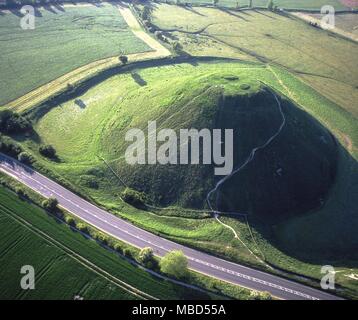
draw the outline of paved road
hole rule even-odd
[[[30,168],[7,156],[0,154],[0,170],[10,175],[29,187],[46,197],[56,197],[61,206],[76,216],[106,233],[116,238],[139,248],[147,247],[151,247],[157,255],[162,256],[172,250],[182,250],[188,259],[190,268],[194,270],[225,281],[249,288],[261,291],[267,291],[279,298],[293,300],[314,300],[318,299],[327,300],[334,300],[338,298],[330,294],[269,274],[237,264],[226,261],[210,255],[181,245],[167,240],[143,230],[95,206]]]

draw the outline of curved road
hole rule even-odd
[[[62,207],[81,219],[108,234],[116,238],[139,248],[147,247],[151,247],[157,255],[162,256],[168,252],[174,250],[182,250],[188,259],[190,268],[206,275],[252,289],[260,291],[268,291],[274,296],[281,299],[298,300],[332,300],[341,299],[325,292],[315,289],[266,273],[237,264],[229,262],[199,251],[184,246],[162,238],[141,229],[97,207],[30,168],[11,158],[0,153],[0,170],[11,176],[45,197],[56,197]]]

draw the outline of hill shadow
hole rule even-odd
[[[136,72],[132,72],[131,75],[132,79],[139,85],[142,86],[146,86],[147,84],[147,83],[141,76],[141,75]]]

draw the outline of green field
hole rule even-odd
[[[172,37],[181,43],[183,51],[195,56],[209,55],[238,58],[243,60],[256,61],[278,65],[297,75],[315,89],[328,98],[350,112],[355,116],[358,116],[358,109],[356,101],[358,101],[358,78],[357,74],[358,62],[355,58],[358,54],[358,44],[341,38],[322,30],[310,26],[306,23],[291,17],[280,15],[265,11],[253,11],[231,12],[207,8],[197,8],[193,11],[178,7],[163,4],[155,7],[152,13],[152,21],[158,28],[171,31],[168,39]]]
[[[83,235],[70,229],[68,226],[49,216],[41,209],[21,200],[14,194],[1,187],[0,191],[1,249],[0,261],[2,266],[0,273],[1,290],[0,299],[73,299],[77,294],[85,299],[142,299],[147,294],[159,299],[211,299],[210,295],[179,286],[165,280],[159,279],[132,265],[116,254],[104,249],[94,241],[86,239]],[[35,269],[35,290],[23,291],[20,287],[20,268],[24,265],[32,265]],[[123,289],[120,280],[136,289]]]
[[[337,10],[345,10],[348,8],[343,3],[338,0],[274,0],[274,4],[281,8],[288,9],[296,9],[301,10],[299,9],[310,10],[320,10],[322,6],[327,5],[331,5]],[[219,0],[218,5],[230,8],[236,8],[238,3],[241,7],[249,5],[249,0]],[[268,0],[253,0],[252,5],[256,7],[267,7]],[[192,0],[192,4],[207,4],[211,5],[213,2],[206,0]]]
[[[118,10],[118,8],[109,4],[98,6],[86,4],[88,5],[47,7],[36,10],[35,30],[22,30],[20,26],[21,13],[16,9],[12,9],[11,12],[1,11],[0,18],[0,39],[1,45],[0,70],[0,106],[21,96],[36,88],[77,68],[100,59],[132,53],[150,51],[149,47],[136,37],[128,27]]]

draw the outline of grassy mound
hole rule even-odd
[[[186,128],[230,129],[234,129],[234,170],[244,164],[254,148],[263,145],[276,134],[283,121],[279,106],[281,106],[286,122],[280,134],[265,148],[257,152],[250,163],[223,183],[213,194],[212,201],[215,197],[216,207],[219,211],[252,213],[260,215],[279,216],[294,212],[306,211],[320,205],[323,201],[334,179],[336,167],[336,145],[330,133],[309,116],[287,100],[279,97],[276,101],[275,94],[256,81],[249,82],[218,73],[186,84],[186,86],[177,88],[178,92],[170,105],[150,117],[143,116],[137,124],[144,132],[148,121],[156,119],[158,128],[167,128],[174,129],[179,137],[179,129]],[[112,165],[128,185],[149,195],[156,205],[177,205],[193,208],[205,208],[207,195],[223,177],[214,176],[214,165],[139,165],[129,166],[123,158]],[[107,133],[123,136],[132,124],[115,128]],[[122,153],[129,145],[125,142],[120,148]]]

